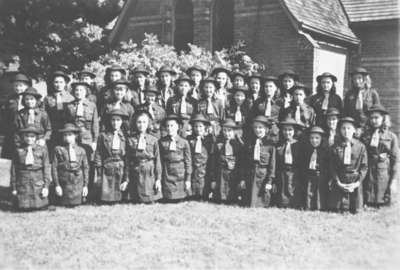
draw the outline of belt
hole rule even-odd
[[[110,159],[106,159],[104,162],[104,164],[110,163],[113,162],[122,162],[123,160],[119,158],[108,158]]]
[[[255,163],[255,165],[254,163],[255,167],[260,168],[268,168],[269,166],[269,164],[263,164]]]
[[[150,159],[141,159],[139,160],[134,160],[134,163],[144,164],[150,162],[154,160]]]
[[[308,169],[308,174],[318,176],[321,174],[320,170],[314,170]]]
[[[183,163],[184,161],[185,160],[181,160],[177,161],[168,161],[169,165],[170,164]]]
[[[35,171],[39,171],[43,169],[43,167],[39,167],[41,168],[25,168],[20,170],[23,171],[28,171],[26,172]]]

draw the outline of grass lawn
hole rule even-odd
[[[145,268],[143,269],[166,268],[288,268],[341,269],[345,268],[376,269],[394,268],[400,264],[400,223],[399,218],[400,208],[399,204],[379,210],[369,210],[357,215],[310,212],[303,212],[294,210],[266,209],[250,209],[193,202],[176,204],[134,205],[126,204],[111,206],[84,206],[73,209],[58,208],[54,211],[46,211],[31,213],[0,212],[0,268],[49,269],[96,268],[117,269]]]

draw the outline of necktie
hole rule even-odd
[[[292,164],[293,162],[293,160],[291,148],[291,144],[292,143],[288,142],[286,144],[284,156],[284,163],[287,164]]]
[[[139,137],[139,139],[137,147],[138,150],[145,150],[146,146],[146,142],[145,138],[143,134],[142,133]]]
[[[228,139],[225,143],[225,155],[228,156],[233,155],[233,150],[231,145]]]
[[[301,123],[301,117],[300,110],[300,106],[296,106],[295,116],[295,120],[297,123]]]
[[[121,107],[121,103],[122,102],[118,101],[114,104],[113,108],[114,106],[114,109],[120,109]]]
[[[140,89],[139,91],[140,101],[141,104],[145,103],[145,98],[143,93]]]
[[[350,165],[351,163],[351,146],[350,142],[347,142],[344,151],[344,165]]]
[[[112,150],[119,150],[120,148],[120,138],[118,133],[119,133],[118,131],[114,131],[112,143]]]
[[[237,122],[241,123],[242,121],[242,114],[240,108],[240,106],[237,106],[235,114],[235,122]]]
[[[332,146],[334,144],[335,136],[335,131],[333,130],[331,130],[329,136],[329,141],[328,139],[329,146]]]
[[[20,96],[18,100],[18,111],[24,108],[23,104],[22,103],[22,96]]]
[[[168,89],[165,89],[165,104],[167,102],[170,96],[169,91]]]
[[[195,149],[195,153],[201,153],[202,151],[202,141],[201,136],[197,136],[196,140]]]
[[[258,93],[254,93],[253,96],[254,101],[258,99]]]
[[[260,159],[260,153],[261,143],[261,139],[258,138],[255,143],[254,149],[254,153],[253,156],[255,161],[259,161]]]
[[[199,95],[198,90],[196,87],[192,92],[192,97],[197,100],[199,100],[200,96]]]
[[[270,117],[271,115],[271,102],[269,98],[266,103],[265,115],[266,117]]]
[[[378,147],[379,143],[380,136],[379,131],[379,129],[376,129],[372,136],[370,143],[370,146],[373,147]]]
[[[363,91],[359,91],[357,98],[355,107],[356,107],[357,110],[362,110],[363,108]]]
[[[329,103],[329,94],[327,95],[325,95],[322,103],[322,110],[326,111],[328,109]]]
[[[291,97],[290,99],[290,94],[286,94],[284,98],[284,108],[288,108],[290,105]]]
[[[177,148],[175,138],[171,138],[170,145],[169,146],[169,150],[172,151],[176,151],[176,146]]]
[[[28,124],[34,124],[35,118],[35,113],[33,109],[29,109],[28,112]]]
[[[83,105],[82,101],[79,101],[77,105],[76,114],[76,116],[81,117],[83,117],[84,112]]]
[[[181,101],[180,108],[180,112],[181,114],[185,114],[187,113],[186,102],[185,98],[183,97]]]
[[[76,162],[77,160],[76,153],[74,148],[73,145],[69,145],[69,152],[70,162]]]
[[[211,100],[209,99],[207,102],[207,114],[213,114],[214,112]]]
[[[154,110],[151,104],[149,106],[149,114],[150,114],[152,119],[154,120],[155,118],[154,114]]]
[[[25,165],[33,165],[34,163],[34,159],[32,146],[28,146],[27,149],[27,154],[25,160]]]
[[[314,149],[310,159],[309,168],[309,169],[314,170],[316,170],[317,160],[317,151],[318,150]]]
[[[59,93],[56,93],[56,106],[57,110],[62,110],[63,108],[63,102],[62,98],[61,93],[57,92]]]

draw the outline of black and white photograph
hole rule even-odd
[[[398,269],[400,262],[400,11],[400,0],[0,0],[0,269],[381,269]]]

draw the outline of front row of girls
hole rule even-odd
[[[386,126],[387,111],[379,104],[368,110],[369,128],[361,140],[353,138],[357,127],[355,120],[349,117],[341,118],[337,109],[329,109],[327,113],[328,131],[316,126],[306,129],[294,119],[289,117],[276,124],[264,115],[255,116],[251,123],[252,133],[244,144],[238,131],[240,127],[234,119],[228,118],[221,123],[221,136],[217,137],[207,131],[213,123],[202,114],[194,114],[190,120],[192,134],[185,139],[178,134],[183,125],[182,118],[175,114],[168,115],[162,123],[166,135],[158,139],[149,133],[153,117],[146,111],[138,111],[134,116],[135,133],[126,136],[122,129],[123,123],[129,116],[125,111],[118,108],[110,110],[105,117],[107,129],[99,135],[93,161],[97,174],[93,187],[100,203],[112,203],[128,201],[137,203],[174,202],[190,199],[254,207],[272,207],[357,212],[363,205],[378,206],[390,204],[391,193],[397,185],[399,152],[397,138]],[[63,144],[55,148],[51,163],[46,146],[40,143],[39,130],[32,125],[20,130],[22,141],[13,158],[12,179],[13,194],[17,199],[17,209],[41,209],[48,205],[50,183],[54,184],[57,203],[66,206],[82,205],[89,192],[89,165],[85,150],[77,142],[81,130],[73,124],[67,123],[59,131],[63,138]],[[278,126],[281,138],[276,144],[270,135],[274,126]],[[296,138],[302,131],[301,140]]]

